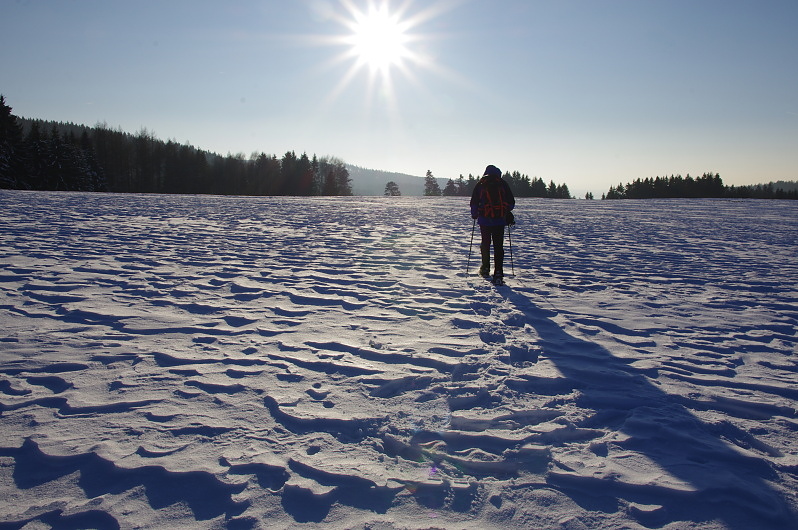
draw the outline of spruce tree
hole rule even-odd
[[[429,169],[426,174],[425,181],[425,196],[441,196],[441,190],[439,185],[432,173]]]
[[[449,179],[445,187],[442,192],[442,195],[447,196],[458,196],[458,188],[454,180]]]
[[[22,146],[22,130],[16,118],[12,113],[12,108],[6,104],[4,96],[0,94],[0,188],[19,188],[19,181],[23,178],[20,160],[20,153]]]

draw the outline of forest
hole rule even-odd
[[[161,141],[145,129],[134,135],[100,124],[94,127],[16,117],[0,95],[0,188],[65,191],[96,191],[145,193],[294,196],[335,195],[352,195],[351,180],[344,162],[335,158],[298,155],[292,150],[280,157],[255,152],[248,158],[241,154],[223,156],[172,141]]]
[[[269,196],[352,196],[352,182],[347,164],[336,158],[286,152],[281,158],[264,153],[220,155],[171,140],[163,141],[144,128],[134,135],[101,123],[92,127],[67,123],[19,118],[14,113],[0,94],[0,188],[14,189],[68,191],[98,191],[128,193],[202,194]],[[780,182],[747,186],[725,186],[719,174],[710,172],[696,178],[681,175],[641,179],[609,188],[603,199],[694,198],[735,198],[798,199],[798,183]],[[567,185],[549,182],[514,171],[502,175],[516,197],[572,199]],[[424,184],[424,195],[469,196],[480,177],[471,174],[448,180],[442,189],[429,171]],[[385,195],[402,194],[395,182],[388,182]]]
[[[563,184],[556,184],[552,180],[548,185],[541,179],[537,177],[532,178],[517,171],[503,173],[502,177],[508,184],[514,196],[519,198],[526,197],[561,199],[572,199],[571,195],[567,185]],[[470,196],[475,185],[481,177],[476,177],[470,173],[466,179],[462,174],[457,180],[449,179],[443,190],[436,190],[436,185],[430,180],[431,174],[427,174],[425,195]]]
[[[616,187],[612,186],[602,199],[640,199],[663,198],[745,198],[768,199],[798,199],[798,185],[793,182],[779,182],[746,186],[726,186],[718,173],[708,172],[699,177],[694,178],[689,175],[683,177],[679,175],[674,176],[639,179],[627,184],[620,184]]]
[[[352,183],[346,164],[337,158],[298,155],[292,150],[281,157],[255,152],[247,158],[242,154],[223,156],[170,140],[162,141],[144,128],[135,135],[100,124],[93,127],[66,123],[18,118],[0,95],[0,188],[65,191],[101,191],[127,193],[143,193],[289,196],[352,195]],[[531,178],[516,171],[503,175],[517,197],[571,198],[567,185]],[[449,180],[443,190],[428,173],[424,195],[468,196],[479,178],[472,175]]]

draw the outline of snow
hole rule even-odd
[[[798,527],[798,359],[798,206],[795,202],[700,200],[640,201],[518,201],[507,287],[495,287],[476,277],[476,247],[465,276],[472,225],[465,198],[263,198],[45,193],[0,191],[0,528],[61,528],[624,528],[781,529]]]

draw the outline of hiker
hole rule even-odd
[[[484,277],[490,277],[490,249],[492,241],[494,252],[494,267],[493,282],[499,285],[503,284],[503,273],[504,251],[503,245],[504,231],[508,215],[515,205],[515,199],[508,185],[501,177],[501,171],[495,165],[487,165],[484,174],[473,190],[470,205],[472,218],[477,220],[480,227],[481,239],[480,249],[482,261],[479,273]]]

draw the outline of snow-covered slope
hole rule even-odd
[[[1,192],[0,208],[0,528],[38,527],[335,528],[795,528],[798,524],[798,374],[798,204],[746,201],[519,201],[507,287],[495,288],[474,276],[476,249],[465,277],[472,226],[465,200],[436,198],[245,198]]]

